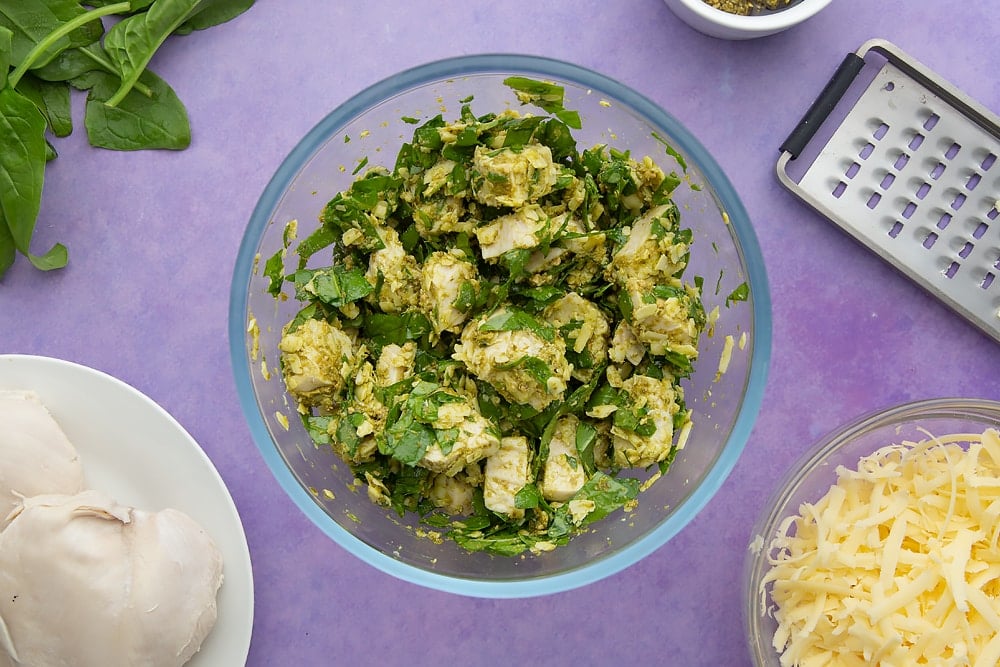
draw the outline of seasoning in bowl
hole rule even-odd
[[[733,14],[743,16],[747,16],[766,11],[774,11],[785,7],[791,4],[792,0],[702,0],[708,5],[714,8]]]
[[[835,664],[942,664],[997,665],[1000,657],[1000,432],[990,427],[981,434],[961,433],[887,445],[860,459],[855,469],[838,465],[836,481],[818,501],[801,503],[797,514],[784,518],[768,546],[768,569],[760,580],[759,591],[762,614],[768,605],[777,625],[772,642],[782,665]]]

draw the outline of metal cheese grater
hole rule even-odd
[[[782,147],[776,170],[781,184],[1000,343],[1000,119],[887,41],[871,40],[846,58]],[[828,134],[825,144],[817,133],[822,126]]]

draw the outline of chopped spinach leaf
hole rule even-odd
[[[536,334],[545,340],[551,342],[555,340],[555,328],[541,321],[523,310],[509,308],[504,310],[499,310],[478,326],[480,331],[505,331],[526,330]]]
[[[748,283],[744,282],[738,286],[726,297],[725,304],[728,308],[733,302],[738,302],[747,301],[749,297],[749,287]]]

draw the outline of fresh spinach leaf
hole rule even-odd
[[[119,73],[115,65],[109,59],[100,42],[96,42],[87,46],[65,50],[43,67],[31,70],[33,75],[46,81],[65,82],[78,90],[88,90],[96,84],[97,78],[88,76],[89,72],[100,71],[119,77]],[[132,88],[148,97],[153,97],[154,93],[149,87],[138,80]]]
[[[142,71],[138,80],[154,92],[152,98],[132,90],[114,106],[107,105],[107,100],[118,88],[118,80],[113,76],[97,71],[89,73],[96,80],[88,95],[84,122],[90,144],[97,147],[121,151],[156,149],[181,150],[189,146],[191,139],[190,125],[185,107],[171,87],[149,69]]]
[[[183,35],[194,31],[206,29],[229,21],[250,9],[255,0],[205,0],[202,4],[202,8],[176,30],[174,34]]]
[[[64,50],[42,67],[33,69],[32,73],[37,77],[46,81],[61,82],[67,82],[95,69],[103,69],[109,73],[117,74],[112,64],[108,61],[99,42],[87,46]],[[106,67],[101,66],[101,58],[106,62]]]
[[[24,56],[19,59],[15,50],[13,54],[14,61],[19,63],[9,77],[8,82],[10,86],[16,87],[21,78],[29,69],[40,66],[67,47],[60,45],[60,40],[71,34],[76,30],[90,23],[98,22],[102,17],[129,8],[129,2],[122,2],[117,4],[76,14],[73,18],[61,23],[56,24],[52,31],[37,40]]]
[[[151,5],[154,0],[132,0],[130,9],[120,12],[123,14],[134,14],[146,9]],[[86,0],[86,4],[95,7],[104,7],[115,3],[116,0]]]
[[[47,146],[45,138],[46,119],[33,103],[10,86],[12,80],[8,79],[8,86],[0,90],[0,146],[5,147],[0,153],[0,210],[16,250],[26,256],[35,267],[44,271],[64,267],[67,261],[67,253],[63,244],[57,244],[44,254],[37,257],[30,252],[30,245],[39,212],[44,181],[44,172],[47,155]]]
[[[0,211],[0,279],[14,262],[16,255],[16,249],[13,238],[7,223],[3,216],[2,211]]]
[[[121,73],[121,81],[116,90],[104,103],[112,107],[121,104],[140,77],[151,59],[167,37],[194,15],[201,7],[203,0],[159,0],[152,3],[147,11],[121,20],[110,29],[104,39],[104,48]]]
[[[6,87],[12,58],[11,48],[12,38],[12,32],[7,28],[0,26],[0,89]]]
[[[14,62],[23,62],[39,44],[44,44],[44,48],[31,58],[31,67],[41,67],[65,49],[88,45],[98,40],[103,33],[103,26],[99,21],[88,20],[76,24],[69,30],[55,38],[47,39],[57,30],[71,21],[91,14],[76,0],[48,0],[44,2],[17,0],[0,0],[0,25],[12,30],[12,53]]]
[[[64,137],[71,134],[73,127],[70,106],[70,96],[69,89],[63,84],[47,82],[28,74],[22,77],[17,87],[18,91],[33,102],[43,114],[52,133],[57,137]]]
[[[41,257],[30,254],[29,247],[39,210],[45,163],[57,154],[44,135],[45,122],[57,138],[72,132],[68,87],[51,85],[53,81],[90,91],[84,121],[92,145],[117,150],[156,148],[182,149],[190,143],[190,128],[184,106],[167,84],[146,69],[146,64],[166,37],[183,25],[181,32],[206,28],[226,21],[251,7],[253,0],[134,0],[130,3],[111,0],[30,0],[0,0],[0,84],[4,97],[0,104],[0,138],[20,141],[15,150],[2,152],[0,184],[9,184],[0,213],[0,277],[13,262],[17,252],[25,254],[36,267],[46,270],[65,266],[67,259],[66,249],[59,243]],[[102,18],[116,15],[120,19],[106,35]],[[105,52],[104,45],[114,48],[115,58]],[[39,117],[43,120],[41,139],[37,131]],[[27,112],[29,103],[35,113]]]

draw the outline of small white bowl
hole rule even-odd
[[[709,36],[725,39],[737,40],[757,38],[781,32],[802,22],[816,14],[828,5],[832,0],[792,0],[788,7],[764,14],[747,16],[738,15],[718,9],[708,4],[703,0],[664,0],[665,4],[681,19],[693,28]]]

